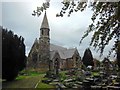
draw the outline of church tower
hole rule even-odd
[[[50,38],[49,31],[50,31],[47,17],[46,12],[46,10],[44,16],[44,17],[42,22],[40,30],[40,34],[39,43],[40,43],[39,48],[39,61],[44,63],[40,64],[41,66],[43,64],[47,66],[45,67],[49,67],[50,53]]]

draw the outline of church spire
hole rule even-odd
[[[44,16],[41,26],[41,28],[48,28],[49,30],[48,18],[47,20],[46,10]]]

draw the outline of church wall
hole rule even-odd
[[[62,69],[65,70],[74,68],[74,63],[72,59],[70,58],[64,60],[64,65]]]
[[[80,64],[80,59],[79,55],[75,54],[74,54],[72,58],[62,59],[61,62],[62,60],[61,65],[62,66],[60,66],[62,70],[70,69],[74,68],[78,68],[79,67],[81,63]]]
[[[37,64],[38,54],[37,48],[38,50],[38,45],[37,44],[39,43],[34,43],[28,56],[27,61],[27,69],[36,68],[37,68]],[[33,60],[33,58],[35,59],[37,60]],[[34,56],[35,56],[35,57],[34,58]]]
[[[66,68],[66,59],[61,59],[60,65],[60,69],[63,70],[67,69]]]
[[[49,70],[49,62],[40,62],[38,66],[38,71],[43,72],[45,72]]]

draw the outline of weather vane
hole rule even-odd
[[[39,17],[44,10],[46,11],[48,7],[49,9],[50,3],[50,1],[45,0],[47,1],[41,5],[43,6],[40,6],[42,7],[37,6],[37,9],[33,11],[32,15],[34,16],[38,16]]]

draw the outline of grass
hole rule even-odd
[[[92,76],[99,76],[101,74],[98,72],[92,72]]]
[[[62,83],[67,77],[66,76],[66,71],[63,71],[59,73],[60,79]]]
[[[40,82],[37,87],[38,88],[55,88],[55,86],[47,84]]]
[[[20,75],[15,79],[18,80],[25,79],[29,77],[27,76]]]
[[[16,80],[20,80],[32,77],[37,76],[44,74],[44,73],[37,72],[33,71],[25,71],[23,72],[22,70],[22,74],[23,73],[27,75],[23,75],[19,74],[17,78],[16,76]]]

